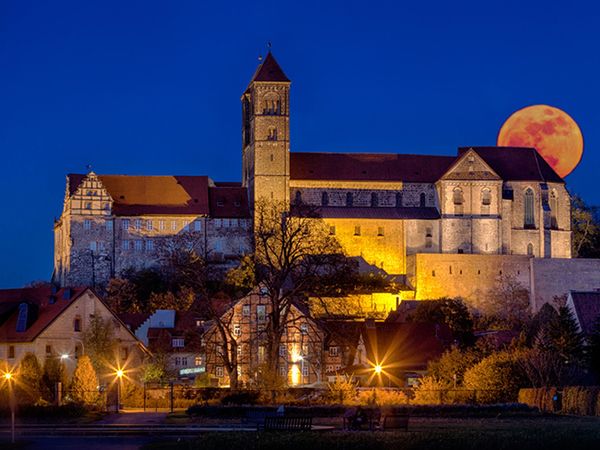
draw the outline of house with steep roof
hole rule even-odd
[[[86,353],[85,337],[93,318],[101,318],[111,329],[115,340],[114,357],[112,363],[114,367],[139,368],[147,352],[145,347],[132,332],[91,288],[65,288],[59,289],[49,286],[29,288],[0,290],[0,360],[6,361],[9,367],[16,367],[26,353],[33,353],[42,365],[47,358],[56,358],[63,362],[69,374],[75,369],[78,357]]]
[[[593,291],[571,291],[568,296],[566,306],[571,311],[580,331],[586,339],[593,333],[600,322],[600,289]]]

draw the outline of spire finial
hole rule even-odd
[[[267,44],[268,51],[270,52],[272,48],[272,44],[271,41],[268,41]]]
[[[88,173],[91,172],[92,172],[92,166],[91,164],[87,164],[86,167]]]

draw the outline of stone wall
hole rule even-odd
[[[556,299],[562,297],[566,298],[569,290],[595,290],[600,289],[600,259],[559,259],[535,258],[531,260],[532,282],[532,288],[533,306],[536,311],[540,309],[543,304],[547,302],[557,306]]]
[[[490,296],[500,283],[508,277],[511,277],[528,289],[530,284],[529,265],[529,258],[525,256],[492,255],[452,254],[416,254],[407,257],[407,280],[409,284],[415,291],[415,299],[420,300],[436,299],[446,297],[460,297],[473,305],[477,304],[482,298]]]

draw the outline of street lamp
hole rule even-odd
[[[381,365],[379,364],[378,364],[374,366],[374,372],[378,375],[380,375],[382,373],[382,369],[383,370]]]
[[[117,381],[117,391],[116,400],[117,406],[116,404],[117,414],[120,410],[120,388],[121,380],[124,374],[124,372],[121,368],[116,371]]]
[[[8,386],[9,396],[9,401],[11,413],[11,443],[15,444],[15,404],[14,391],[12,388],[13,374],[10,372],[5,372],[3,376]]]

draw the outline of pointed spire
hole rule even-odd
[[[251,81],[266,82],[290,82],[270,51],[269,52],[262,63],[257,69]]]

